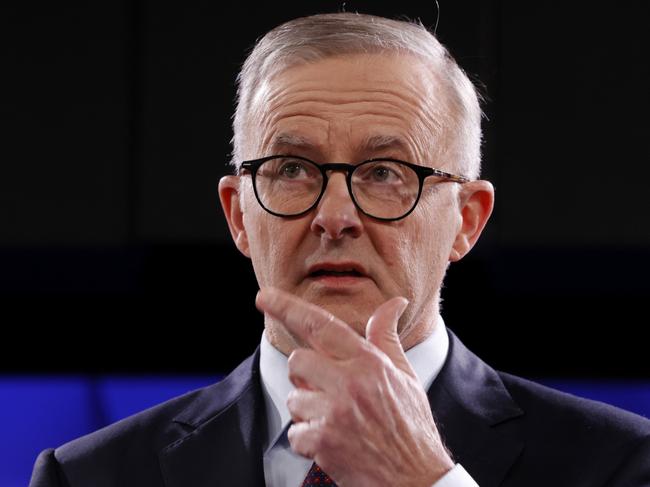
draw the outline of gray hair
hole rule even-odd
[[[297,18],[278,26],[259,39],[245,61],[237,79],[237,102],[233,122],[233,150],[231,164],[238,168],[243,158],[248,134],[255,116],[254,105],[255,94],[262,84],[288,68],[346,54],[394,53],[415,55],[429,65],[446,95],[446,103],[436,115],[438,126],[434,128],[438,140],[445,141],[444,148],[437,146],[438,156],[452,161],[456,171],[472,179],[479,177],[481,162],[481,111],[478,94],[473,84],[451,56],[446,48],[419,22],[395,20],[371,15],[348,12],[341,12]]]

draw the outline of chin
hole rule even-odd
[[[366,317],[359,317],[356,313],[351,316],[345,312],[341,313],[334,309],[329,311],[340,320],[347,324],[351,328],[361,336],[365,338],[365,333],[367,322],[370,316]],[[345,311],[349,311],[349,307]]]
[[[365,337],[365,331],[368,320],[376,308],[380,303],[374,304],[365,300],[361,301],[344,295],[338,295],[334,296],[330,295],[321,296],[302,296],[313,304],[318,306],[333,314],[338,319],[347,324],[361,336]]]
[[[349,326],[362,337],[365,338],[367,320],[363,321],[352,322]]]

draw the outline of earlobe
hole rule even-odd
[[[218,188],[219,196],[231,235],[236,246],[243,255],[250,258],[250,252],[249,243],[245,226],[243,220],[243,212],[240,203],[240,181],[238,176],[229,175],[221,178]]]
[[[455,262],[461,260],[473,247],[478,240],[492,212],[494,204],[494,189],[491,183],[483,180],[466,183],[461,193],[459,202],[461,217],[461,224],[452,247],[449,258],[449,262]]]

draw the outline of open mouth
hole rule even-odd
[[[350,261],[340,261],[338,262],[321,262],[313,265],[308,269],[307,278],[312,282],[331,288],[344,288],[361,285],[369,280],[369,276],[361,263]]]

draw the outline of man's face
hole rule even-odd
[[[367,320],[378,306],[391,297],[404,296],[411,302],[400,321],[398,329],[405,349],[420,341],[436,322],[439,292],[448,262],[460,258],[453,248],[462,220],[458,202],[459,189],[456,183],[441,183],[433,178],[426,180],[421,198],[415,210],[403,220],[388,222],[376,220],[358,211],[348,193],[344,172],[330,172],[326,191],[317,207],[301,217],[283,218],[268,214],[255,200],[250,175],[242,175],[241,198],[242,230],[235,238],[239,248],[251,258],[260,287],[271,286],[280,288],[326,309],[364,336]],[[253,111],[257,111],[247,157],[255,158],[276,154],[290,154],[306,157],[318,163],[343,162],[355,164],[371,158],[389,157],[454,172],[453,161],[437,160],[431,147],[446,141],[432,138],[446,100],[430,70],[416,58],[405,56],[356,55],[338,57],[288,69],[264,85],[257,94]],[[267,318],[267,330],[275,345],[285,352],[294,347],[279,327]],[[374,135],[398,138],[403,143],[370,149],[364,142]],[[364,276],[336,275],[337,265],[339,270],[353,268]],[[313,274],[314,265],[321,271]]]

